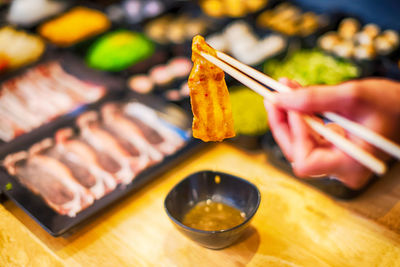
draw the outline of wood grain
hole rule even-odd
[[[4,204],[45,246],[70,266],[251,266],[400,266],[400,235],[383,227],[374,221],[366,219],[346,209],[330,198],[314,189],[294,179],[267,163],[264,154],[250,154],[223,143],[210,146],[178,165],[141,190],[123,200],[101,214],[97,218],[66,238],[52,238],[22,211],[9,201]],[[163,202],[167,193],[177,182],[196,171],[205,169],[223,171],[240,176],[256,184],[262,193],[262,202],[250,228],[236,244],[226,249],[214,251],[201,247],[181,235],[174,227],[164,211]]]
[[[388,228],[400,234],[400,164],[396,163],[385,176],[380,178],[373,184],[360,196],[350,201],[342,201],[338,203],[343,206],[379,223]]]
[[[0,206],[0,266],[32,266],[53,267],[64,266],[64,264],[57,255],[56,255],[41,242],[32,233],[1,205]]]

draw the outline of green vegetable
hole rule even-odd
[[[143,36],[142,34],[126,30],[119,30],[107,34],[103,36],[90,47],[86,59],[87,62],[90,67],[107,71],[120,71],[145,59],[151,56],[154,52],[154,44]]]
[[[260,135],[265,133],[269,129],[268,124],[267,117],[262,97],[245,87],[233,87],[229,89],[230,91],[230,99],[232,110],[235,131],[237,135]]]
[[[10,182],[6,184],[5,188],[7,191],[11,190],[13,186],[12,185]]]
[[[292,54],[286,59],[284,61],[272,60],[267,61],[264,65],[264,72],[276,79],[283,77],[286,77],[294,80],[304,86],[318,84],[337,84],[350,79],[357,78],[360,74],[359,68],[349,61],[337,59],[318,50],[300,50]]]

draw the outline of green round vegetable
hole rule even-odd
[[[86,58],[87,63],[90,67],[107,71],[120,71],[145,59],[151,56],[154,52],[154,46],[152,42],[145,38],[142,34],[126,30],[119,30],[107,34],[98,39],[90,48]]]
[[[300,50],[295,52],[283,61],[275,60],[268,60],[264,65],[264,72],[274,78],[277,79],[284,77],[295,80],[303,86],[319,84],[337,84],[347,80],[359,77],[360,71],[356,65],[346,60],[341,60],[317,50]]]
[[[232,108],[232,112],[234,123],[235,131],[237,135],[248,135],[252,136],[259,135],[263,134],[269,129],[268,124],[267,116],[262,97],[245,87],[241,87],[230,87],[230,100]]]

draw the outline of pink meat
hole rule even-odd
[[[117,184],[112,174],[108,172],[100,163],[95,151],[87,144],[77,139],[73,139],[73,129],[68,128],[58,130],[55,136],[56,140],[56,144],[53,150],[52,149],[53,156],[59,158],[59,160],[68,166],[77,180],[92,192],[95,196],[98,199],[115,189]]]
[[[40,195],[54,210],[63,215],[74,216],[80,211],[92,204],[94,200],[92,194],[75,180],[66,166],[61,163],[57,160],[50,157],[38,154],[34,154],[29,156],[27,152],[20,152],[6,156],[5,165],[10,174],[16,175],[20,182],[34,192]]]
[[[167,126],[165,122],[160,119],[155,111],[147,106],[137,102],[132,102],[124,105],[122,112],[123,112],[123,116],[133,123],[140,132],[143,137],[154,147],[165,155],[169,155],[173,153],[184,145],[184,139],[174,131]]]
[[[163,159],[163,155],[158,151],[153,146],[143,135],[141,131],[137,125],[133,123],[122,114],[120,109],[117,104],[113,103],[108,103],[103,106],[101,110],[104,125],[109,129],[122,138],[130,143],[139,150],[141,155],[146,156],[151,163],[159,162]],[[160,137],[158,136],[153,138],[156,139]]]
[[[18,129],[18,135],[22,132],[27,132],[57,117],[70,111],[83,104],[96,101],[102,97],[106,91],[104,87],[91,84],[80,80],[64,71],[59,63],[53,62],[46,64],[36,66],[20,76],[9,80],[3,83],[0,89],[0,116],[9,122],[6,126],[2,126],[0,130],[5,133],[0,133],[0,138],[7,141],[17,134],[9,134],[16,130],[10,128],[12,124]]]
[[[101,98],[105,93],[105,87],[101,86],[82,81],[75,77],[69,74],[63,70],[59,63],[54,62],[48,65],[48,69],[49,73],[48,74],[51,79],[61,85],[68,90],[70,94],[74,94],[79,95],[87,102],[93,102]]]
[[[11,120],[6,118],[7,117],[2,116],[1,111],[0,113],[0,139],[7,141],[9,141],[11,140],[18,135],[19,130],[18,126],[14,124]]]
[[[98,120],[98,116],[96,112],[87,112],[78,117],[77,123],[80,128],[81,138],[92,147],[101,155],[108,155],[117,162],[121,168],[115,174],[119,182],[126,184],[130,183],[137,174],[147,166],[147,162],[139,162],[136,157],[132,157],[128,151],[118,143],[117,139],[113,137],[110,133],[101,128],[101,124]]]

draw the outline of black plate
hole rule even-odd
[[[120,185],[113,191],[99,200],[97,200],[90,206],[76,215],[76,217],[69,217],[64,215],[60,215],[48,206],[41,197],[33,193],[25,187],[15,178],[7,173],[3,167],[0,168],[0,188],[6,197],[14,202],[38,223],[42,227],[53,236],[59,236],[66,233],[111,204],[143,186],[147,183],[155,179],[167,170],[200,147],[204,143],[194,139],[190,139],[185,146],[172,155],[165,157],[162,162],[147,169],[142,172],[129,184],[124,186]],[[57,123],[45,131],[37,131],[34,135],[30,134],[22,140],[17,140],[8,147],[0,151],[0,158],[4,157],[9,153],[27,149],[32,145],[46,137],[52,137],[57,129],[67,126],[74,126],[75,118],[83,111],[81,110],[64,118],[61,123]],[[162,112],[173,107],[160,99],[150,95],[145,96],[129,93],[123,95],[110,97],[103,102],[110,100],[112,101],[119,100],[134,99],[155,109]],[[190,129],[191,119],[188,113],[181,110],[182,114],[188,119],[184,130]],[[92,106],[83,110],[98,110],[102,103],[100,102]]]

